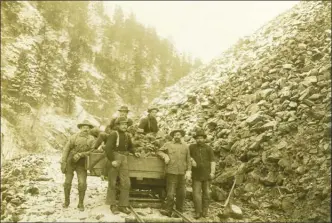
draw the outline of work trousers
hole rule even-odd
[[[114,160],[118,162],[120,164],[117,168],[112,166],[110,161],[108,161],[108,165],[109,169],[108,174],[108,193],[110,196],[110,204],[115,206],[116,202],[116,187],[117,177],[119,176],[120,183],[119,192],[120,190],[119,201],[119,206],[129,206],[129,191],[131,186],[130,181],[129,174],[127,157],[128,153],[126,153],[114,152]]]
[[[175,201],[174,203],[174,198],[176,195],[176,209],[182,213],[185,199],[186,188],[185,190],[185,175],[183,174],[171,174],[167,173],[166,176],[166,183],[167,181],[166,187],[167,191],[166,206],[166,210],[170,212],[173,208]]]
[[[64,187],[67,188],[71,188],[72,181],[74,176],[74,171],[76,172],[78,180],[78,190],[81,191],[86,191],[87,187],[87,171],[85,168],[85,159],[87,158],[81,158],[75,163],[72,162],[71,159],[68,159],[66,169]]]
[[[192,183],[193,194],[193,198],[194,206],[196,213],[202,213],[202,209],[205,210],[207,210],[209,205],[210,200],[209,189],[210,185],[210,181],[209,180],[203,181],[193,180]]]
[[[100,132],[94,144],[93,148],[95,149],[99,148],[99,147],[103,142],[106,143],[107,138],[109,135],[108,133],[104,132]],[[102,171],[102,174],[105,178],[108,177],[108,169],[109,169],[107,165],[105,165]]]

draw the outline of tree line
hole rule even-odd
[[[78,96],[84,99],[83,107],[89,112],[99,117],[108,115],[116,110],[116,101],[120,99],[137,110],[144,109],[150,101],[161,93],[164,88],[171,85],[197,67],[202,64],[200,60],[192,57],[188,54],[180,54],[169,40],[159,37],[153,27],[147,27],[138,22],[134,14],[126,15],[120,7],[116,7],[112,17],[107,16],[102,2],[64,1],[33,1],[24,3],[20,2],[6,1],[1,3],[1,47],[6,53],[2,59],[2,72],[9,72],[9,67],[16,67],[11,75],[2,75],[2,102],[7,105],[2,109],[8,115],[23,112],[30,112],[32,108],[37,108],[42,105],[51,105],[63,108],[67,114],[71,114],[75,107],[75,97]],[[21,18],[23,9],[27,4],[35,9],[34,16],[28,20]],[[16,43],[25,39],[30,39],[30,48],[25,49],[19,48],[15,50]],[[99,79],[94,77],[89,70],[84,69],[84,66],[92,67],[105,78]],[[99,18],[100,24],[92,23]],[[14,53],[9,51],[14,48]]]

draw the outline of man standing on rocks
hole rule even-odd
[[[206,121],[206,119],[202,117],[200,118],[199,118],[196,125],[193,130],[193,132],[194,134],[199,131],[204,131],[204,124]]]
[[[203,131],[198,131],[194,137],[197,143],[189,145],[190,155],[193,160],[192,165],[192,177],[193,199],[195,211],[195,219],[199,219],[201,217],[206,217],[208,214],[208,210],[210,199],[209,190],[210,184],[210,180],[215,177],[215,169],[216,165],[213,149],[204,143],[207,136]]]
[[[147,117],[146,117],[142,119],[141,120],[138,127],[138,132],[145,133],[143,134],[152,133],[156,133],[159,131],[157,119],[156,121],[156,115],[159,110],[159,109],[154,107],[148,109],[148,113]]]
[[[186,179],[189,180],[191,176],[191,162],[189,150],[188,145],[182,142],[181,138],[185,136],[185,132],[180,129],[176,129],[178,130],[173,130],[170,134],[173,139],[173,141],[165,143],[164,145],[157,154],[164,159],[166,166],[166,180],[167,184],[166,187],[167,191],[166,210],[160,210],[161,214],[171,217],[174,204],[174,196],[176,193],[176,208],[179,212],[183,212],[183,208],[185,199],[185,192],[186,190],[185,185]]]
[[[128,167],[127,157],[131,151],[137,158],[141,155],[139,153],[135,153],[130,136],[126,132],[128,121],[125,117],[121,117],[116,120],[115,124],[118,125],[117,130],[112,132],[108,137],[105,147],[105,151],[107,156],[108,162],[107,161],[108,171],[108,181],[107,200],[110,199],[110,208],[113,214],[118,214],[120,211],[127,214],[132,213],[128,209],[129,203],[129,199],[130,181]],[[116,206],[116,182],[119,175],[120,181],[120,186],[119,207]]]
[[[84,205],[83,203],[85,194],[87,187],[87,171],[85,168],[85,161],[86,157],[92,149],[94,141],[94,137],[89,134],[89,130],[94,127],[87,120],[82,123],[78,124],[77,126],[81,131],[71,136],[65,147],[63,151],[61,163],[61,170],[65,175],[64,189],[65,201],[63,205],[64,209],[68,207],[70,203],[70,198],[71,186],[74,175],[74,171],[76,172],[78,180],[78,184],[79,200],[78,207],[80,211],[84,211]]]

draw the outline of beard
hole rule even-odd
[[[175,141],[178,142],[182,139],[179,138],[174,138]]]
[[[89,132],[89,130],[82,130],[81,133],[86,134],[90,133]]]

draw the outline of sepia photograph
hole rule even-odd
[[[232,222],[331,222],[331,1],[85,1],[25,1],[1,0],[1,222]]]

